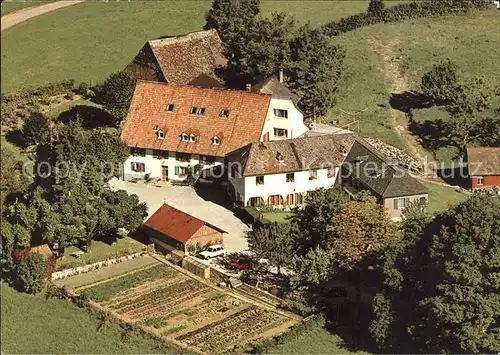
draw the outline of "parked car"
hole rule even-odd
[[[206,250],[199,253],[199,256],[203,258],[204,259],[208,259],[224,255],[226,251],[225,250],[222,245],[211,245],[213,246],[209,246]]]

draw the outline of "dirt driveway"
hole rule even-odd
[[[9,28],[34,17],[53,11],[57,9],[65,7],[74,5],[83,2],[83,0],[62,0],[42,5],[30,7],[13,12],[5,15],[1,17],[1,32]]]
[[[238,218],[231,211],[214,201],[223,200],[224,191],[212,190],[209,193],[213,196],[203,198],[198,195],[194,188],[182,186],[158,187],[137,183],[131,183],[117,179],[113,179],[110,183],[111,188],[115,190],[124,189],[129,193],[138,195],[140,201],[145,203],[148,207],[149,216],[153,214],[164,202],[176,208],[212,224],[228,232],[224,237],[224,245],[227,251],[232,252],[239,252],[247,250],[248,246],[244,233],[250,229]]]

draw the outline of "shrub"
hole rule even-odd
[[[30,253],[28,256],[18,261],[16,265],[16,272],[17,280],[22,291],[29,293],[37,293],[41,291],[44,285],[46,277],[45,268],[45,264],[44,259],[42,254],[38,253]]]

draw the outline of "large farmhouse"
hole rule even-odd
[[[249,143],[298,137],[308,130],[303,123],[303,116],[290,99],[276,98],[271,95],[244,91],[205,88],[154,82],[138,81],[135,90],[128,114],[124,123],[121,136],[123,141],[131,148],[131,155],[125,163],[122,176],[125,179],[160,178],[164,180],[184,180],[194,171],[206,169],[222,164],[227,154]]]
[[[228,155],[228,161],[230,196],[239,203],[245,206],[257,206],[264,205],[280,207],[299,205],[303,203],[303,198],[307,192],[319,188],[328,188],[334,185],[338,178],[338,172],[355,139],[354,134],[343,134],[339,135],[324,135],[312,137],[277,141],[252,143]]]

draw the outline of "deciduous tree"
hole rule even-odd
[[[299,104],[303,111],[310,115],[322,115],[330,108],[334,106],[339,81],[344,67],[345,51],[342,47],[334,43],[318,29],[313,29],[310,24],[306,24],[299,29],[295,38],[291,41],[290,46],[291,53],[290,62],[290,66],[288,70],[288,82],[293,92],[299,96]]]
[[[248,241],[249,250],[259,258],[264,258],[269,260],[270,265],[278,267],[276,268],[279,275],[281,272],[281,267],[291,263],[293,256],[293,235],[295,232],[289,223],[271,223],[247,232],[246,236]]]
[[[318,246],[326,246],[326,240],[330,237],[333,230],[333,217],[342,210],[348,201],[348,198],[340,186],[335,186],[329,189],[319,189],[308,193],[305,199],[303,208],[293,210],[292,221],[300,232],[295,240],[295,248],[300,255],[304,255],[309,250]]]
[[[435,64],[434,64],[430,70],[422,76],[420,88],[423,94],[437,104],[448,103],[453,96],[458,84],[459,77],[457,64],[447,59]]]
[[[47,142],[50,136],[51,124],[50,119],[46,117],[46,116],[39,112],[33,112],[29,117],[25,119],[23,124],[22,131],[23,137],[26,145],[38,145],[36,144]]]
[[[375,303],[375,320],[372,326],[372,332],[378,340],[393,352],[408,352],[485,353],[497,351],[500,346],[500,338],[498,334],[498,316],[500,312],[500,286],[498,282],[498,263],[500,256],[500,201],[494,197],[476,195],[456,207],[437,215],[433,220],[414,219],[403,226],[403,242],[388,252],[385,259],[386,263],[382,269],[385,277],[383,292],[377,296]]]

